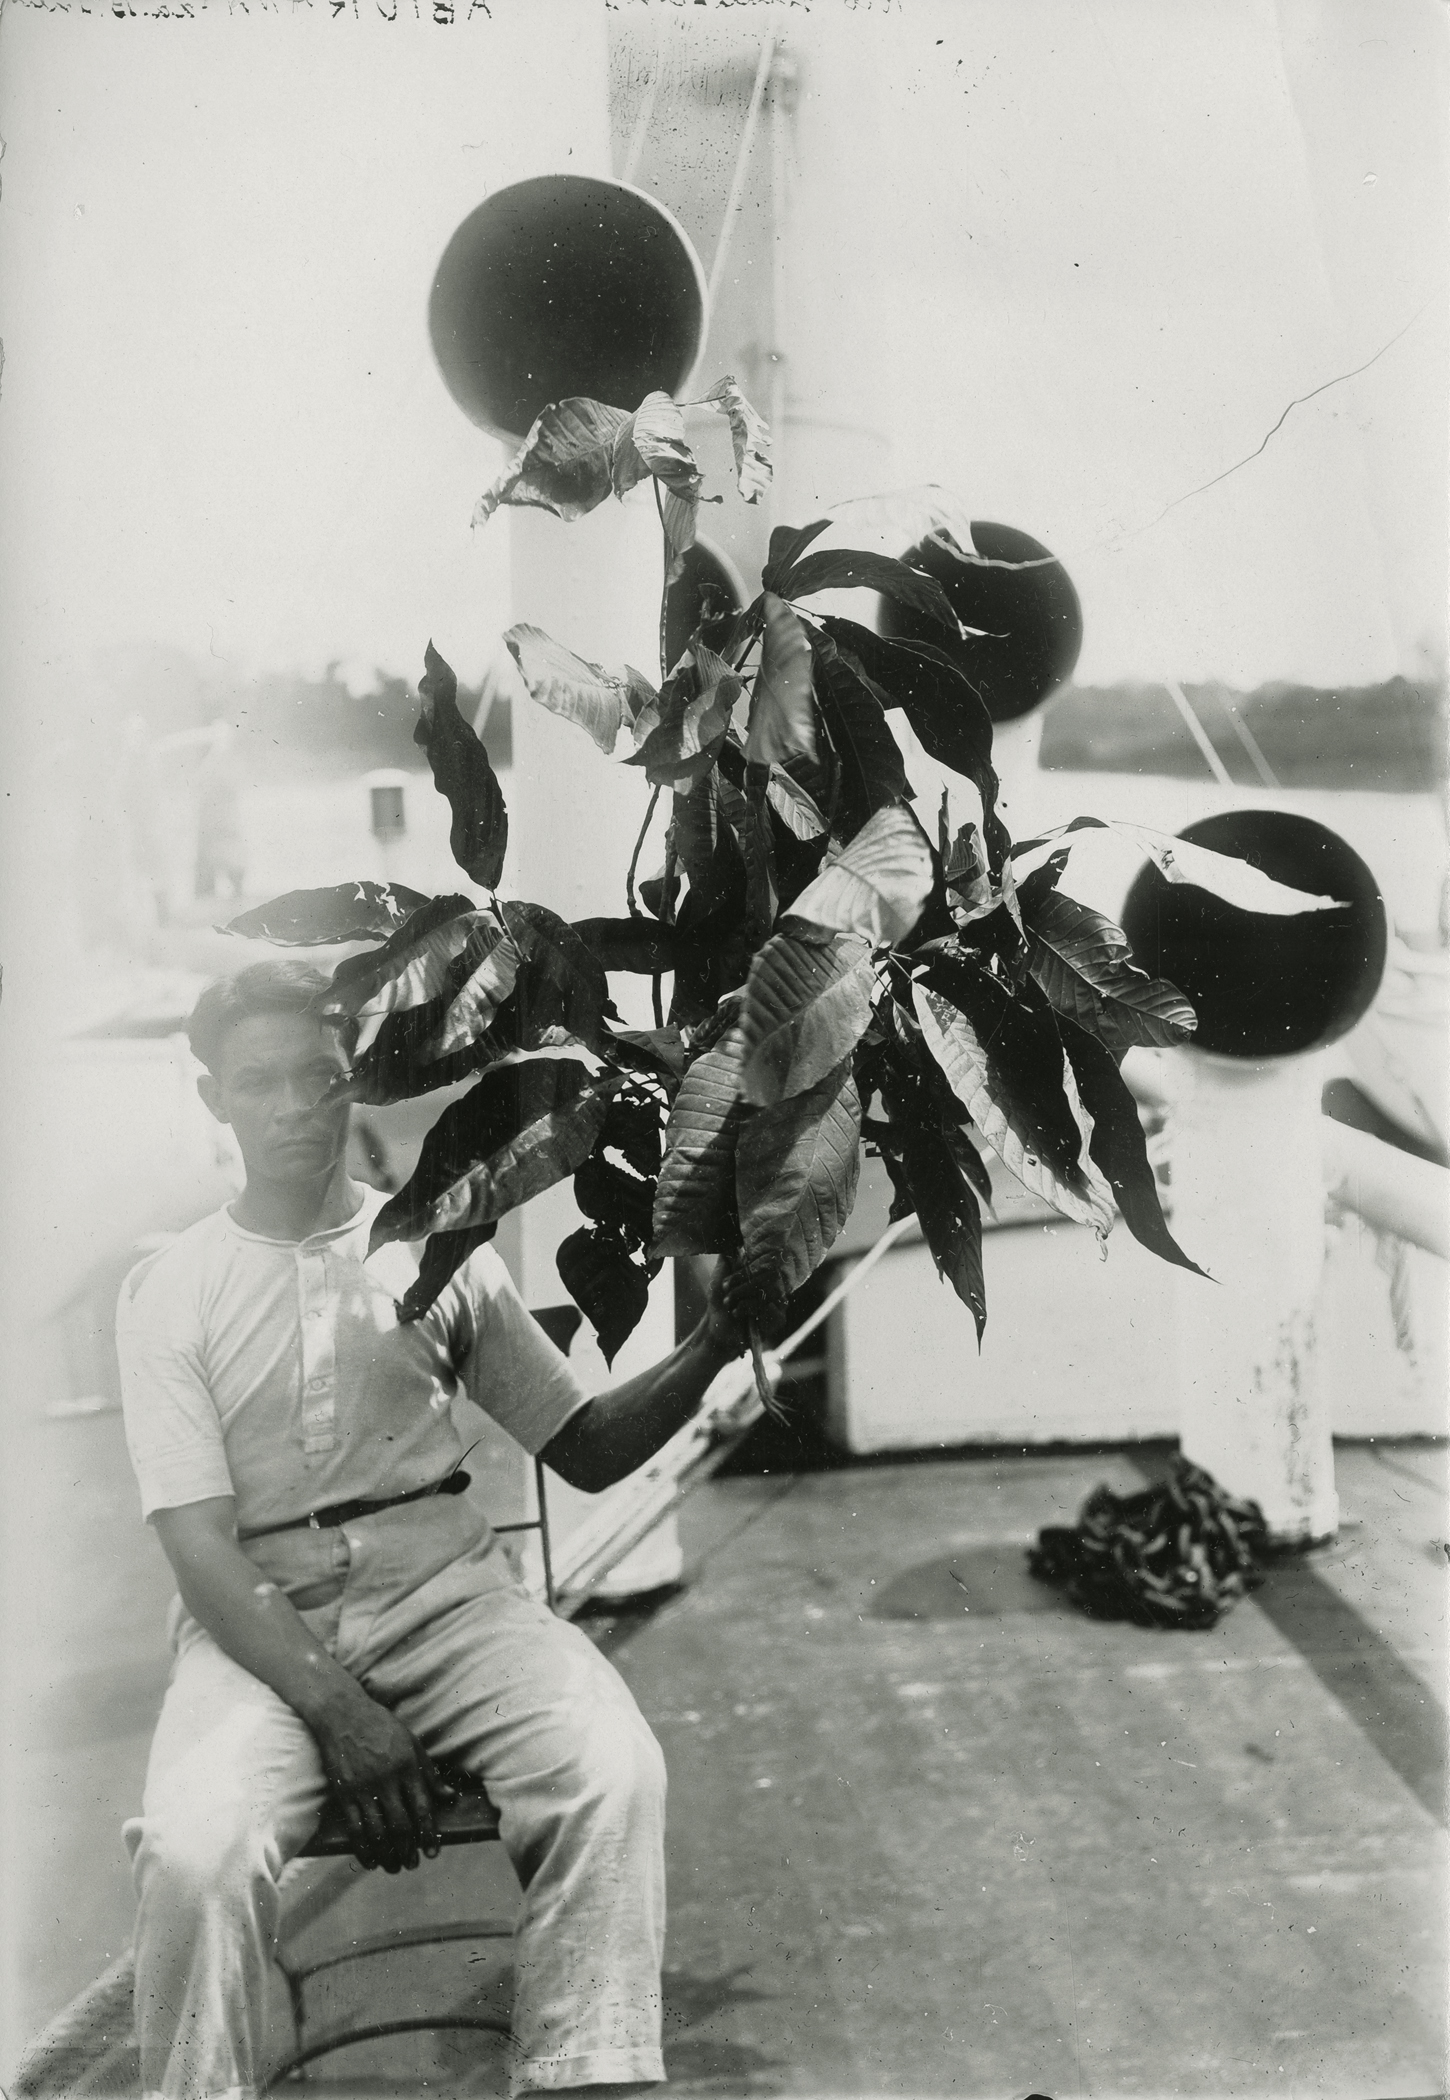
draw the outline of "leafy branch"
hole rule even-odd
[[[508,1211],[570,1175],[585,1224],[558,1249],[559,1274],[611,1359],[643,1314],[650,1279],[667,1257],[725,1253],[743,1264],[762,1314],[796,1292],[840,1235],[855,1199],[863,1145],[891,1174],[894,1219],[915,1213],[938,1268],[984,1331],[981,1205],[992,1197],[983,1148],[1056,1209],[1105,1237],[1116,1219],[1164,1260],[1195,1267],[1167,1232],[1134,1101],[1118,1069],[1128,1047],[1189,1042],[1195,1017],[1177,988],[1138,969],[1121,929],[1059,889],[1072,849],[1097,818],[1015,845],[998,813],[990,715],[949,651],[961,633],[942,588],[924,569],[882,555],[817,544],[830,520],[774,530],[758,596],[738,611],[704,616],[673,665],[663,660],[669,605],[705,494],[679,404],[653,393],[633,411],[581,398],[551,404],[476,508],[476,524],[504,505],[539,506],[571,520],[651,479],[663,537],[660,681],[587,661],[525,623],[504,637],[532,699],[587,734],[605,761],[642,769],[654,792],[625,881],[626,915],[566,923],[540,905],[360,884],[289,895],[233,921],[229,931],[284,943],[364,943],[335,970],[323,1011],[358,1031],[352,1067],[337,1089],[357,1101],[396,1102],[463,1079],[472,1083],[431,1131],[413,1177],[380,1214],[374,1238],[426,1239],[420,1275],[400,1315],[421,1318],[458,1265]],[[417,734],[451,810],[454,859],[484,891],[496,889],[507,840],[507,809],[484,749],[457,711],[454,674],[428,645]],[[1297,912],[1327,907],[1239,862],[1134,826],[1116,825],[1173,880],[1194,882],[1248,911]],[[945,795],[935,843],[921,826],[890,716],[899,709],[928,753],[960,778],[971,816],[952,835]],[[767,428],[728,377],[697,404],[728,419],[740,493],[757,502],[771,476]],[[886,641],[869,626],[811,610],[819,592],[880,592],[939,627],[943,646]],[[608,989],[613,974],[648,975],[656,1000],[653,1030],[624,1029]],[[643,841],[661,795],[672,798],[662,875],[635,885]]]

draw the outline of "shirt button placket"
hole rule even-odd
[[[299,1307],[301,1324],[303,1441],[305,1453],[320,1453],[336,1448],[334,1339],[328,1314],[326,1255],[320,1250],[310,1251],[304,1246],[297,1254]]]

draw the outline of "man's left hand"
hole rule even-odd
[[[784,1307],[765,1299],[738,1262],[726,1256],[718,1259],[711,1283],[703,1325],[708,1343],[728,1359],[738,1356],[750,1347],[750,1328],[753,1321],[766,1347],[779,1338],[785,1326]]]

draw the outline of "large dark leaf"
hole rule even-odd
[[[556,1264],[560,1278],[572,1298],[594,1326],[601,1351],[609,1365],[642,1316],[648,1304],[649,1279],[646,1270],[632,1259],[619,1237],[596,1227],[585,1227],[568,1236],[557,1249]]]
[[[917,1216],[938,1271],[973,1314],[979,1346],[987,1323],[980,1211],[945,1138],[919,1126],[907,1125],[902,1134],[901,1162]]]
[[[629,665],[615,673],[579,657],[535,626],[520,624],[509,629],[503,637],[531,697],[542,706],[584,729],[606,757],[612,755],[621,726],[633,723],[646,707],[656,704],[658,696],[647,680]]]
[[[400,884],[380,884],[364,880],[326,888],[290,891],[233,919],[220,930],[244,938],[263,939],[277,945],[312,946],[385,939],[399,930],[409,916],[429,902],[425,895]]]
[[[520,958],[515,944],[492,913],[469,913],[472,926],[465,945],[446,965],[440,990],[420,1004],[386,1012],[370,1043],[354,1055],[350,1072],[333,1085],[331,1095],[369,1105],[386,1105],[460,1082],[517,1045],[517,1035],[495,1025],[508,998]]]
[[[830,549],[817,551],[795,561],[782,577],[778,587],[780,596],[798,599],[829,590],[858,587],[875,590],[934,618],[953,636],[960,628],[942,588],[934,579],[896,559],[867,551]]]
[[[659,1174],[663,1156],[663,1105],[658,1089],[651,1092],[632,1086],[618,1093],[611,1101],[598,1145],[600,1151],[616,1150],[643,1179],[652,1179]]]
[[[861,1105],[849,1058],[811,1089],[745,1115],[736,1145],[736,1188],[746,1272],[764,1296],[778,1303],[787,1299],[815,1269],[846,1223],[855,1197],[860,1167]]]
[[[767,795],[770,768],[760,763],[747,768],[746,789],[743,795],[722,777],[719,786],[721,808],[738,841],[745,871],[745,916],[747,939],[753,948],[767,937],[776,917],[778,902],[771,823]]]
[[[784,600],[769,592],[765,593],[762,655],[752,694],[746,743],[747,762],[765,765],[781,763],[797,754],[814,755],[816,748],[815,720],[812,702],[812,652],[804,626]]]
[[[744,1043],[743,1096],[750,1103],[764,1107],[815,1086],[847,1058],[870,1021],[875,979],[869,944],[858,937],[839,934],[821,935],[815,928],[799,925],[775,934],[755,956],[750,969],[740,1023]]]
[[[741,662],[747,643],[762,631],[764,616],[764,597],[763,592],[738,612],[724,612],[702,621],[699,630],[701,639],[725,660],[733,664]]]
[[[1065,1087],[1064,1052],[1050,1014],[1040,1014],[973,963],[934,956],[924,979],[914,986],[915,1011],[925,1042],[982,1135],[1018,1179],[1064,1214],[1105,1233],[1112,1223],[1111,1204],[1100,1178],[1085,1171],[1083,1135]]]
[[[546,1031],[559,1029],[601,1054],[607,1040],[602,1019],[613,1014],[604,967],[574,929],[549,909],[533,903],[508,901],[501,908],[504,920],[524,960],[501,1024],[521,1049],[540,1048]]]
[[[386,1016],[429,1005],[449,984],[453,965],[466,950],[486,917],[467,898],[454,894],[428,901],[380,946],[345,960],[335,970],[323,1004],[328,1015],[353,1017],[358,1021],[357,1055],[365,1052]]]
[[[826,807],[829,802],[830,774],[827,767],[815,762],[797,758],[786,765],[772,767],[766,798],[775,814],[795,838],[803,843],[820,841],[823,848],[829,829]],[[798,776],[798,768],[811,774],[811,785],[807,786]]]
[[[436,787],[447,797],[452,813],[450,845],[455,860],[473,880],[488,889],[496,888],[502,872],[508,837],[508,820],[503,795],[484,746],[457,710],[455,674],[429,642],[425,651],[426,673],[418,688],[422,710],[413,741],[426,750]]]
[[[970,1119],[918,1032],[907,1039],[893,1037],[869,1063],[893,1121],[879,1141],[884,1156],[902,1149],[905,1131],[914,1128],[945,1141],[949,1154],[982,1203],[992,1205],[991,1177],[968,1131]]]
[[[723,992],[742,983],[748,968],[749,954],[743,917],[745,890],[742,870],[737,895],[731,903],[712,913],[704,910],[701,891],[688,893],[679,914],[670,1019],[678,1027],[695,1027],[715,1011]]]
[[[1019,909],[1025,921],[1031,919],[1043,901],[1057,886],[1069,858],[1068,850],[1062,849],[1050,855],[1042,865],[1034,869],[1016,885]]]
[[[614,446],[619,435],[631,419],[628,411],[583,397],[569,397],[548,405],[538,416],[514,458],[480,499],[472,519],[475,526],[483,525],[500,505],[544,508],[567,520],[575,520],[600,505],[611,494]]]
[[[714,951],[710,939],[678,924],[670,925],[639,915],[615,919],[603,918],[575,921],[573,930],[606,970],[641,975],[667,974]]]
[[[370,1239],[370,1253],[389,1241],[476,1228],[493,1221],[575,1171],[592,1148],[603,1125],[609,1099],[623,1082],[615,1073],[592,1079],[578,1060],[541,1058],[488,1070],[469,1093],[446,1110],[426,1137],[413,1178],[377,1215]]]
[[[931,847],[910,809],[899,806],[879,810],[859,831],[836,860],[828,864],[792,905],[794,915],[840,932],[858,935],[874,946],[895,944],[915,927],[933,887],[934,871]]]
[[[673,805],[673,825],[677,860],[688,878],[691,894],[697,898],[697,911],[702,917],[726,906],[738,912],[744,903],[745,873],[738,843],[731,827],[721,819],[719,778],[713,772],[687,794],[675,793]]]
[[[908,644],[886,639],[855,622],[829,616],[820,622],[844,653],[848,654],[868,677],[885,705],[902,707],[927,754],[973,781],[984,795],[996,793],[997,777],[992,765],[993,726],[989,712],[969,681],[944,653],[922,643]]]
[[[686,794],[708,775],[728,731],[734,706],[744,690],[740,680],[700,644],[699,653],[704,663],[685,662],[662,690],[655,712],[658,717],[627,764],[641,766],[652,785]],[[641,714],[639,726],[648,718]]]
[[[834,827],[837,838],[850,840],[877,810],[911,798],[901,752],[892,734],[881,705],[857,673],[842,658],[830,638],[817,630],[809,631],[816,675],[816,698],[839,763],[839,783]]]
[[[516,941],[492,915],[481,915],[467,946],[450,970],[450,987],[457,982],[427,1054],[432,1060],[450,1057],[483,1038],[493,1026],[501,1008],[512,997],[523,958]]]
[[[613,1061],[634,1071],[657,1078],[669,1088],[682,1077],[688,1063],[688,1054],[678,1027],[667,1025],[661,1029],[643,1031],[621,1030],[608,1037],[607,1051]]]
[[[744,1049],[738,1028],[727,1033],[718,1044],[694,1060],[683,1078],[670,1115],[654,1210],[652,1253],[657,1257],[727,1252],[736,1245],[735,1162],[736,1134],[746,1111],[738,1095]]]
[[[1184,1253],[1170,1234],[1162,1212],[1155,1178],[1148,1157],[1137,1105],[1120,1074],[1112,1053],[1100,1042],[1067,1022],[1059,1031],[1083,1107],[1093,1121],[1090,1143],[1091,1156],[1110,1186],[1129,1231],[1143,1245],[1163,1259],[1202,1275],[1206,1273]]]
[[[777,526],[770,534],[766,564],[762,573],[762,584],[765,591],[780,594],[781,583],[814,540],[831,526],[831,519],[823,518],[803,527]]]
[[[1026,925],[1030,939],[1029,968],[1055,1009],[1120,1055],[1132,1045],[1172,1048],[1190,1040],[1196,1026],[1195,1012],[1180,992],[1165,980],[1152,978],[1132,962],[1126,934],[1102,914],[1055,890],[1037,897]]]
[[[644,1249],[651,1237],[655,1180],[638,1177],[604,1156],[602,1137],[574,1175],[574,1198],[583,1216],[620,1235],[631,1248]]]
[[[428,1311],[457,1270],[479,1246],[491,1240],[497,1232],[497,1220],[466,1230],[434,1233],[425,1243],[417,1277],[397,1306],[397,1314],[401,1325],[415,1321]]]
[[[803,840],[784,822],[778,811],[775,792],[780,775],[773,769],[766,797],[768,819],[771,835],[771,853],[777,900],[777,919],[791,911],[794,901],[814,880],[820,871],[829,840],[825,833]]]
[[[383,1106],[414,1098],[464,1080],[513,1046],[488,1032],[454,1052],[439,1057],[435,1052],[452,994],[446,991],[422,1007],[387,1015],[367,1052],[354,1058],[351,1069],[329,1088],[329,1099],[346,1099],[361,1105]]]

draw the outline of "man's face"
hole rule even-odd
[[[346,1102],[318,1106],[321,1095],[347,1063],[333,1031],[309,1014],[270,1013],[251,1016],[236,1024],[223,1039],[218,1073],[205,1075],[198,1086],[211,1112],[234,1129],[249,1176],[282,1183],[316,1182],[330,1175],[347,1143],[349,1106]]]

